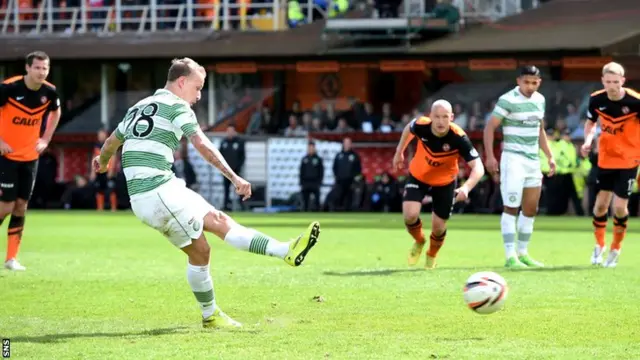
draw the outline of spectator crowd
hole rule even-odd
[[[351,138],[357,134],[398,133],[414,118],[423,114],[431,105],[432,99],[428,98],[418,107],[408,112],[395,111],[390,103],[381,103],[377,109],[370,103],[349,99],[347,110],[337,111],[333,101],[320,102],[305,111],[296,100],[285,114],[278,115],[254,96],[247,92],[232,101],[226,100],[218,108],[218,118],[223,119],[233,116],[235,112],[253,108],[245,134],[237,134],[233,126],[229,127],[219,149],[236,172],[242,172],[245,160],[245,139],[255,135],[306,138],[313,133],[344,134],[342,149],[334,158],[331,168],[325,169],[311,139],[308,144],[308,152],[300,161],[299,193],[293,202],[300,210],[315,211],[400,211],[405,174],[394,173],[389,167],[379,170],[368,183],[363,173],[363,150],[354,149]],[[540,206],[541,212],[553,215],[567,214],[589,215],[595,195],[595,152],[586,158],[580,156],[577,146],[582,138],[585,115],[585,96],[570,98],[559,90],[547,99],[546,129],[559,169],[554,177],[547,176],[548,169],[542,168],[544,175],[543,194]],[[56,157],[47,152],[41,161],[33,202],[35,207],[44,207],[54,199],[59,199],[59,208],[127,208],[126,182],[120,169],[109,174],[109,185],[106,193],[98,188],[98,182],[90,172],[77,174],[70,184],[63,185],[56,183]],[[455,212],[498,213],[502,207],[498,185],[489,177],[485,177],[474,190],[466,203],[456,205]],[[454,102],[454,122],[470,134],[481,132],[491,115],[495,102],[472,101],[468,103]],[[174,173],[186,181],[188,186],[197,190],[198,180],[195,172],[187,157],[187,148],[185,143],[175,154]],[[227,181],[225,185],[223,209],[228,210],[240,202],[235,201]],[[334,184],[324,200],[320,195],[324,177],[327,172],[333,176]],[[636,186],[631,201],[631,214],[637,215],[639,194]],[[462,184],[468,176],[468,168],[462,162],[457,181]],[[484,146],[476,140],[476,148],[482,155]],[[429,208],[431,199],[427,196],[423,200],[424,206]],[[105,204],[104,199],[112,199],[115,192],[117,199]],[[541,151],[542,165],[547,163]]]

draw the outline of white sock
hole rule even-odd
[[[516,216],[511,215],[506,213],[502,213],[501,220],[501,231],[503,239],[506,257],[508,258],[516,256],[515,246],[516,234]]]
[[[204,319],[212,315],[213,315],[216,305],[212,279],[209,272],[209,266],[200,266],[194,265],[187,263],[187,280],[200,306]]]
[[[529,242],[533,231],[534,221],[533,217],[525,217],[521,211],[518,220],[518,234],[517,249],[518,255],[526,255]]]
[[[289,244],[276,240],[253,229],[250,229],[240,225],[238,225],[231,228],[223,240],[238,249],[251,252],[257,254],[278,257],[284,259],[289,250]]]

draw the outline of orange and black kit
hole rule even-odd
[[[458,159],[462,157],[467,162],[477,159],[479,155],[463,130],[455,124],[451,123],[449,130],[444,136],[440,137],[435,135],[432,130],[432,121],[427,117],[421,117],[416,119],[411,123],[410,128],[417,141],[417,150],[409,166],[409,176],[405,185],[403,201],[412,201],[421,202],[426,195],[432,196],[433,211],[437,216],[445,220],[449,218],[454,204],[454,195],[459,167]]]

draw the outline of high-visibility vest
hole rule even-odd
[[[349,1],[347,0],[335,0],[330,4],[332,5],[330,9],[329,8],[328,16],[331,18],[336,16],[347,11],[349,7]]]
[[[289,21],[299,22],[304,20],[305,19],[304,15],[301,10],[300,6],[297,0],[292,0],[288,2],[288,17]]]

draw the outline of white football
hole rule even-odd
[[[478,272],[469,277],[464,288],[464,300],[470,309],[480,314],[490,314],[502,309],[508,294],[508,286],[504,278],[498,274],[493,272]]]

